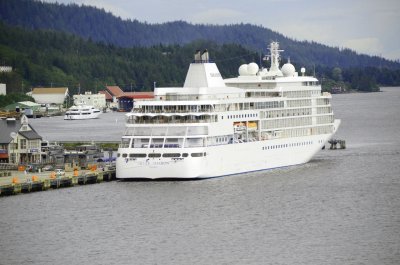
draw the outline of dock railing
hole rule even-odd
[[[0,163],[0,171],[15,170],[19,169],[18,168],[18,165],[17,164],[9,163]]]

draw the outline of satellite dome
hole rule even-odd
[[[246,64],[244,64],[240,66],[238,70],[240,76],[244,76],[248,75],[248,71],[247,68],[248,70],[248,65]]]
[[[283,65],[281,69],[282,72],[285,77],[292,76],[293,76],[295,72],[295,68],[291,63],[287,63]]]
[[[256,75],[259,69],[259,66],[255,63],[253,62],[249,64],[247,68],[247,71],[249,75]]]

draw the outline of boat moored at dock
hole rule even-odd
[[[101,113],[102,112],[98,109],[92,106],[83,104],[78,104],[80,105],[75,105],[69,108],[66,112],[64,116],[64,120],[78,120],[91,119],[95,119],[99,117]]]
[[[137,178],[146,178],[150,179],[173,178],[184,179],[216,177],[306,163],[319,151],[338,129],[341,120],[335,120],[330,103],[331,95],[327,93],[321,93],[321,86],[316,78],[304,75],[305,70],[300,77],[292,64],[288,63],[279,68],[279,45],[274,41],[270,46],[271,66],[269,70],[260,68],[254,63],[240,66],[238,77],[223,80],[215,63],[209,61],[208,51],[196,52],[194,62],[190,65],[183,87],[154,88],[154,100],[136,101],[133,110],[126,115],[126,129],[121,141],[116,161],[117,179]]]

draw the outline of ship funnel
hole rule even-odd
[[[205,63],[209,62],[209,56],[208,51],[206,48],[201,55],[201,59],[203,63]]]
[[[200,50],[196,50],[194,57],[194,59],[195,63],[199,63],[201,60],[201,51]]]

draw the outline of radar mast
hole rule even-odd
[[[271,42],[270,47],[268,48],[270,51],[271,62],[271,66],[269,71],[267,75],[270,76],[281,76],[283,75],[280,69],[279,68],[280,55],[279,53],[285,51],[283,50],[279,50],[279,43],[277,42]]]

